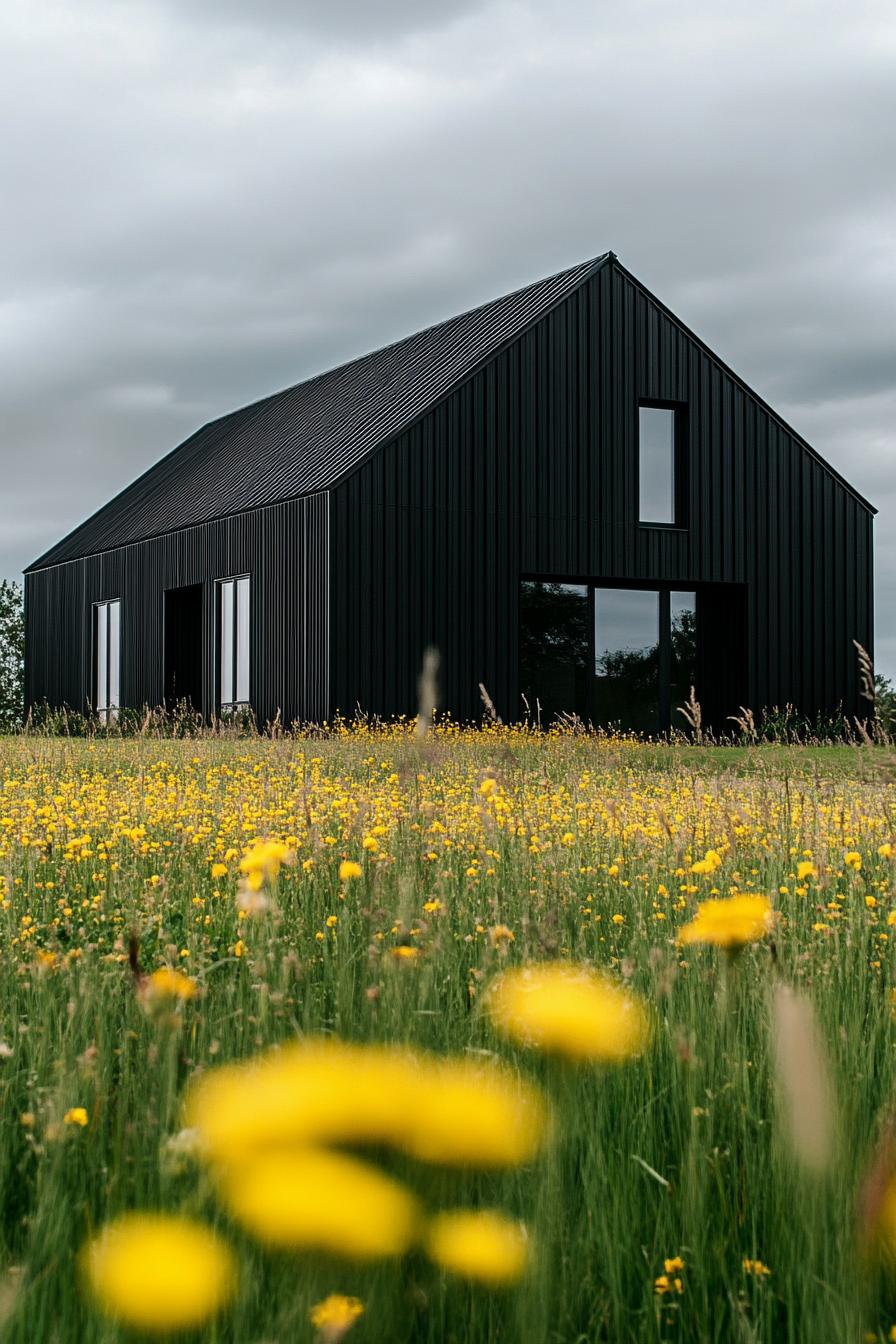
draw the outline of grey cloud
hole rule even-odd
[[[286,31],[304,33],[356,44],[388,40],[396,36],[444,28],[455,23],[471,11],[485,7],[482,0],[323,0],[255,0],[247,5],[241,0],[191,0],[186,14],[191,22],[231,25],[241,30],[262,30],[270,36]],[[182,22],[184,16],[184,8],[181,4],[174,11]]]

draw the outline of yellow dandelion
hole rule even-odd
[[[340,1294],[331,1294],[313,1306],[309,1312],[309,1321],[323,1335],[326,1340],[335,1342],[343,1337],[364,1312],[364,1306],[359,1298]]]
[[[767,898],[760,896],[735,896],[724,899],[713,899],[702,902],[698,907],[695,918],[679,930],[678,940],[681,944],[704,943],[728,949],[736,949],[761,938],[771,929],[772,909]]]
[[[691,865],[690,871],[695,874],[704,875],[708,875],[714,873],[721,865],[722,860],[718,853],[714,850],[710,849],[706,853],[703,859],[695,862]]]
[[[199,1327],[219,1312],[235,1292],[237,1281],[236,1261],[228,1248],[209,1228],[184,1218],[158,1214],[128,1214],[107,1225],[82,1253],[82,1268],[87,1283],[100,1308],[115,1321],[144,1331],[162,1333]]]
[[[65,1113],[63,1119],[64,1124],[68,1126],[86,1127],[89,1119],[87,1109],[81,1106],[68,1109]]]
[[[151,998],[171,1000],[188,1001],[196,995],[197,989],[196,981],[173,968],[162,966],[152,973],[146,982],[145,991]]]
[[[531,1160],[543,1145],[547,1130],[546,1109],[539,1093],[507,1068],[467,1060],[432,1061],[418,1073],[418,1088],[406,1117],[407,1130],[400,1146],[418,1160],[447,1166],[489,1169],[509,1168]]]
[[[460,1210],[440,1213],[431,1220],[425,1236],[425,1248],[430,1259],[446,1272],[495,1288],[509,1285],[517,1281],[524,1273],[529,1259],[529,1239],[523,1225],[491,1210]]]
[[[488,995],[488,1010],[495,1028],[519,1044],[531,1046],[575,1060],[616,1063],[643,1052],[649,1036],[648,1010],[637,996],[586,967],[559,962],[514,969],[497,978]]]
[[[539,1093],[510,1070],[496,1063],[440,1057],[394,1047],[350,1045],[330,1039],[301,1042],[269,1052],[255,1060],[211,1070],[200,1078],[188,1094],[184,1124],[197,1131],[206,1154],[214,1162],[236,1163],[255,1152],[324,1144],[376,1144],[400,1149],[421,1160],[448,1165],[490,1168],[513,1166],[534,1156],[544,1140],[547,1116]]]
[[[346,881],[360,879],[363,874],[363,870],[360,864],[354,861],[346,859],[341,862],[339,867],[338,874],[340,881]]]
[[[404,1255],[416,1237],[420,1213],[414,1196],[401,1184],[358,1159],[338,1153],[310,1150],[266,1153],[224,1171],[219,1178],[219,1192],[226,1208],[248,1233],[266,1245],[291,1250],[313,1250],[362,1262]]]

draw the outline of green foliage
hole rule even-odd
[[[24,696],[24,647],[25,643],[23,597],[22,586],[8,580],[0,580],[0,732],[13,732],[22,724]]]
[[[876,673],[874,677],[874,711],[875,723],[887,737],[892,737],[896,728],[896,687],[891,680],[881,673]]]

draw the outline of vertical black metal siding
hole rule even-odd
[[[165,589],[199,583],[204,584],[203,676],[205,713],[215,706],[216,579],[239,574],[250,574],[250,687],[253,707],[261,723],[280,713],[286,723],[295,718],[320,720],[328,715],[329,647],[329,495],[323,493],[194,527],[26,575],[27,698],[30,704],[45,702],[83,710],[92,697],[91,604],[104,598],[121,597],[122,703],[127,706],[159,705],[163,698],[163,596]]]
[[[443,654],[443,702],[462,715],[479,713],[478,683],[483,680],[503,716],[518,713],[518,606],[520,576],[746,585],[748,626],[747,687],[752,707],[791,703],[806,712],[860,709],[853,638],[870,648],[872,639],[872,517],[865,505],[628,275],[615,264],[600,272],[332,492],[332,706],[392,713],[414,710],[416,675],[424,647],[434,642]],[[638,398],[687,403],[688,526],[681,530],[638,525]]]

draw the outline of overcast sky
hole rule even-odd
[[[719,0],[497,0],[1,0],[0,19],[0,574],[10,577],[203,421],[326,367],[609,248],[876,505],[877,664],[896,676],[896,197],[896,7],[891,0],[818,3]]]

